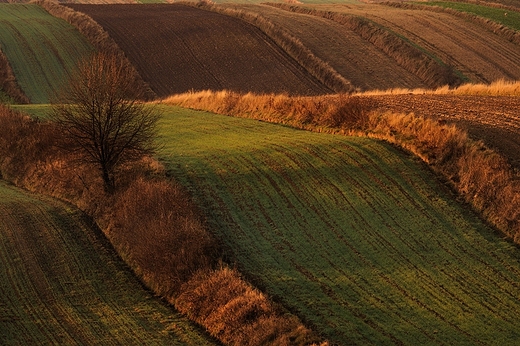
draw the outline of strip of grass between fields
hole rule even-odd
[[[457,2],[429,1],[431,2],[422,2],[418,4],[422,5],[437,6],[445,8],[450,8],[459,11],[474,14],[489,19],[513,29],[520,31],[520,12],[498,8],[489,7],[484,5],[480,5],[467,3]]]

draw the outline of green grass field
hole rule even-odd
[[[520,31],[520,12],[517,12],[503,9],[490,7],[483,5],[469,4],[471,3],[453,2],[432,1],[428,2],[420,2],[420,4],[424,5],[441,6],[439,7],[450,8],[459,11],[474,14],[491,20],[513,29]]]
[[[210,345],[215,344],[197,328],[143,288],[110,246],[99,230],[91,228],[90,223],[81,213],[65,204],[49,198],[37,197],[0,181],[0,345]]]
[[[63,20],[53,17],[36,4],[0,4],[0,48],[6,55],[12,67],[18,83],[22,89],[33,103],[48,103],[53,93],[61,88],[78,61],[94,50],[83,36],[73,27]]]
[[[228,256],[250,280],[303,319],[330,340],[342,345],[353,344],[460,345],[464,344],[513,345],[520,339],[520,286],[520,253],[517,247],[503,240],[465,207],[456,202],[454,197],[424,165],[389,145],[370,139],[317,134],[252,120],[241,119],[165,106],[161,127],[162,158],[172,175],[189,189],[204,212],[209,225],[223,245]]]

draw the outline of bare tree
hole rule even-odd
[[[76,152],[78,158],[81,162],[95,165],[100,170],[106,192],[112,193],[115,189],[115,172],[120,165],[154,151],[154,139],[156,135],[156,126],[159,116],[155,108],[148,105],[141,101],[145,94],[145,90],[127,64],[116,56],[102,53],[97,53],[84,61],[80,62],[76,73],[72,76],[68,85],[53,103],[52,117],[62,129],[63,133],[68,141],[68,149]]]

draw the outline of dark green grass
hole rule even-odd
[[[21,88],[33,103],[48,103],[53,94],[61,88],[78,61],[93,51],[92,47],[79,32],[65,21],[52,16],[39,6],[34,4],[0,4],[0,47],[7,57],[13,69],[17,81]]]
[[[251,280],[275,299],[283,303],[331,341],[341,344],[469,344],[512,345],[520,339],[520,287],[520,253],[516,247],[505,241],[465,207],[457,203],[454,196],[419,162],[389,145],[370,139],[316,134],[261,122],[165,107],[161,128],[162,157],[173,176],[189,189],[207,217],[209,225],[225,247],[226,253]]]
[[[67,205],[49,198],[37,197],[0,181],[0,345],[210,345],[215,344],[197,328],[143,288],[110,246],[99,230],[92,228],[89,221],[78,211]]]
[[[491,20],[513,29],[520,31],[520,12],[517,12],[503,9],[490,7],[484,5],[480,5],[458,2],[450,2],[433,1],[429,2],[422,2],[419,4],[444,7],[445,8],[450,8],[459,11],[474,14]]]

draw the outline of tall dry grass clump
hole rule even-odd
[[[390,57],[396,61],[396,63],[408,71],[416,75],[431,88],[435,88],[444,85],[456,86],[462,84],[462,78],[452,67],[445,64],[440,60],[427,53],[404,38],[373,22],[365,18],[337,12],[324,11],[292,5],[280,3],[269,3],[270,6],[293,12],[311,15],[331,20],[345,26],[381,50]]]
[[[243,94],[225,90],[220,92],[204,91],[174,95],[162,101],[163,102],[189,108],[211,111],[215,113],[260,119],[271,122],[281,123],[304,129],[308,129],[333,132],[342,131],[362,130],[367,124],[370,105],[365,98],[344,94],[316,97],[293,97],[282,94],[274,94],[256,95],[251,93]]]
[[[299,39],[292,35],[287,31],[271,22],[266,18],[256,13],[221,6],[204,1],[197,2],[199,3],[189,2],[180,2],[183,4],[241,19],[255,26],[268,36],[281,48],[304,68],[313,76],[333,91],[337,93],[347,93],[355,91],[355,87],[345,78],[336,71],[326,62],[322,60],[312,53]]]
[[[464,131],[452,125],[440,123],[436,120],[411,115],[371,112],[370,97],[340,95],[316,97],[290,97],[282,95],[241,95],[224,91],[216,93],[206,92],[178,95],[168,98],[163,102],[217,113],[258,119],[273,122],[286,124],[299,128],[322,132],[353,134],[372,137],[388,141],[416,154],[446,179],[459,194],[503,233],[520,243],[520,212],[518,208],[520,197],[520,175],[511,168],[505,159],[484,146],[482,142],[471,140]]]
[[[11,66],[7,58],[4,53],[0,49],[0,91],[4,92],[16,102],[22,104],[26,104],[30,102],[29,98],[27,97],[18,84]]]
[[[466,133],[453,125],[439,124],[436,120],[419,117],[414,115],[392,114],[374,115],[372,117],[372,124],[369,135],[392,142],[413,152],[419,156],[450,183],[460,195],[498,229],[518,243],[520,243],[520,190],[520,175],[511,168],[506,159],[488,148],[480,141],[475,141],[469,138]]]
[[[413,94],[416,95],[424,94],[435,95],[461,95],[484,96],[520,96],[520,81],[498,80],[488,84],[480,83],[469,83],[463,84],[455,88],[452,88],[446,85],[435,89],[421,89],[423,88],[414,89],[398,88],[386,90],[371,90],[353,94],[355,96],[370,96],[393,95]]]
[[[258,345],[309,345],[318,339],[294,317],[288,314],[275,305],[262,293],[243,280],[237,271],[228,267],[222,267],[209,272],[200,272],[184,285],[181,293],[176,300],[176,307],[191,318],[207,328],[211,335],[215,336],[225,344],[241,346]]]
[[[138,80],[146,92],[143,97],[147,100],[155,99],[156,95],[147,83],[142,78],[121,49],[117,44],[104,29],[104,28],[95,21],[89,16],[57,2],[53,2],[48,0],[35,0],[34,2],[46,10],[50,14],[66,21],[77,29],[90,43],[96,50],[110,56],[117,56],[120,60],[124,62],[136,80]]]
[[[67,144],[61,141],[61,133],[54,124],[36,120],[0,104],[0,177],[26,189],[64,199],[84,210],[100,227],[122,257],[127,261],[144,284],[203,327],[212,335],[227,345],[307,345],[319,340],[315,334],[303,325],[296,316],[289,314],[250,284],[235,270],[221,264],[220,251],[210,232],[201,221],[201,217],[186,191],[167,178],[161,165],[151,158],[127,164],[122,169],[120,182],[116,194],[107,194],[98,173],[87,165],[68,164],[75,161],[69,152],[58,149]]]

